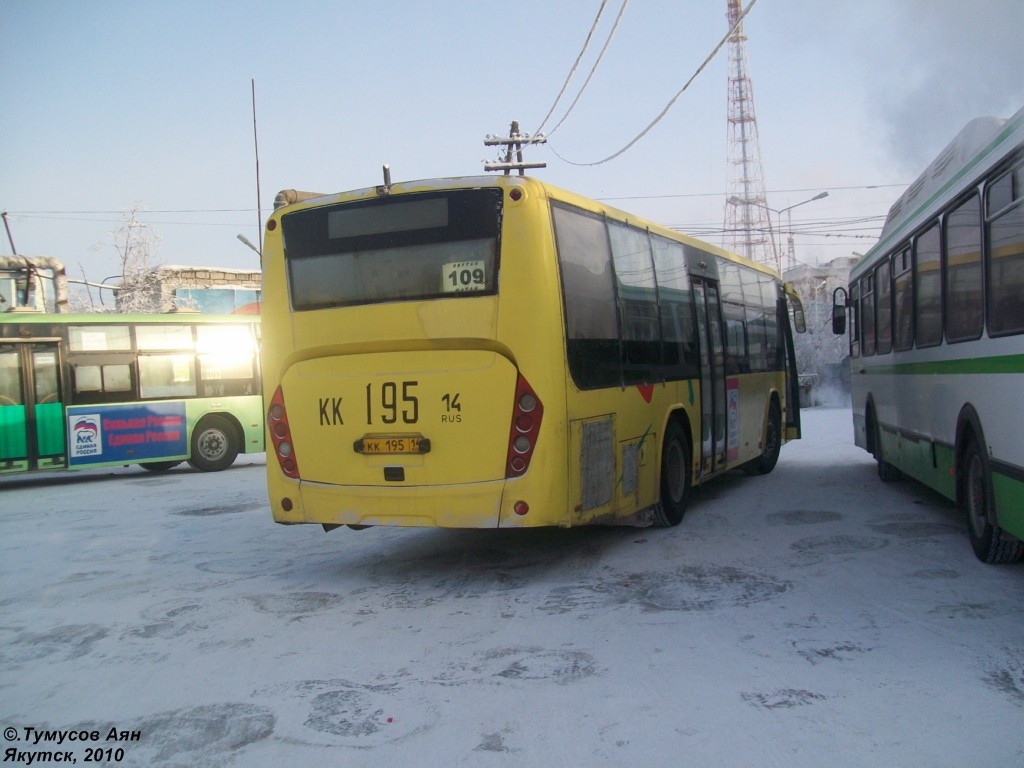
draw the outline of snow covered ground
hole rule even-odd
[[[775,473],[758,479],[735,473],[698,490],[679,528],[480,531],[401,529],[335,530],[274,525],[265,502],[263,456],[216,475],[181,468],[162,476],[135,469],[0,479],[0,723],[9,764],[24,764],[32,751],[69,751],[82,763],[88,748],[124,749],[122,764],[170,766],[786,766],[1002,767],[1024,765],[1024,566],[985,566],[976,560],[954,506],[912,482],[881,484],[870,456],[854,447],[847,409],[805,410],[805,439],[786,446]],[[96,731],[99,742],[57,741],[60,733]],[[139,741],[106,742],[110,729],[139,732]]]

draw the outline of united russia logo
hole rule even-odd
[[[77,457],[96,456],[102,454],[102,429],[100,417],[97,413],[87,415],[76,415],[72,417],[70,424],[70,457]]]

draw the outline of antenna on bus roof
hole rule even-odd
[[[384,184],[376,187],[376,194],[379,196],[385,196],[390,194],[392,184],[391,180],[390,165],[386,163],[382,166],[383,174]]]
[[[524,170],[528,168],[546,168],[546,162],[524,163],[522,149],[524,144],[537,144],[546,143],[546,138],[542,133],[533,139],[527,134],[521,134],[519,130],[519,121],[512,121],[508,138],[504,138],[488,135],[483,142],[485,146],[503,145],[507,148],[504,162],[491,163],[485,161],[484,167],[485,171],[504,171],[504,175],[510,175],[511,170],[518,170],[520,176],[524,176]],[[515,146],[516,162],[512,162],[513,148]]]

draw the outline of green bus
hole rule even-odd
[[[259,317],[175,313],[159,315],[52,314],[17,312],[0,314],[0,474],[62,469],[83,469],[137,464],[150,471],[165,471],[185,461],[200,471],[219,471],[231,465],[239,453],[264,452],[264,433],[259,356]]]

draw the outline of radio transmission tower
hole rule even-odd
[[[729,39],[728,120],[728,190],[725,211],[725,230],[724,247],[753,260],[781,270],[771,237],[771,227],[765,195],[751,82],[749,75],[742,22],[737,26],[741,16],[741,0],[727,0],[729,28],[736,27]]]

